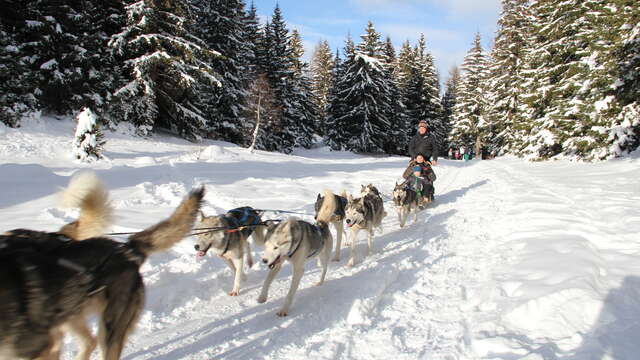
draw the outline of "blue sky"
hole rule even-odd
[[[446,77],[451,66],[460,64],[471,45],[475,32],[479,31],[483,39],[483,45],[486,49],[491,45],[500,11],[500,0],[320,0],[253,0],[262,19],[270,18],[277,2],[290,29],[297,28],[301,33],[306,49],[305,59],[309,59],[315,45],[322,39],[328,40],[333,49],[342,48],[349,32],[357,43],[369,20],[373,21],[376,28],[383,36],[389,35],[397,48],[407,39],[415,44],[421,32],[425,34],[429,51],[434,55],[442,80]]]

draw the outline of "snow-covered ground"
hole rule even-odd
[[[106,160],[90,165],[78,164],[71,159],[72,122],[32,122],[17,130],[0,126],[0,230],[22,227],[53,231],[76,216],[77,211],[58,208],[55,193],[80,168],[93,168],[109,187],[118,217],[113,232],[139,230],[167,216],[189,190],[200,183],[207,186],[205,213],[214,214],[242,205],[312,213],[316,194],[325,188],[358,193],[361,184],[374,183],[385,195],[387,215],[383,232],[374,238],[375,253],[364,260],[364,233],[358,242],[359,262],[352,268],[346,266],[348,250],[344,247],[342,260],[331,263],[325,285],[313,286],[320,274],[315,261],[309,263],[288,318],[276,317],[290,282],[291,270],[287,264],[274,283],[267,303],[258,304],[256,300],[267,270],[258,264],[251,269],[238,297],[228,297],[234,276],[218,258],[196,259],[193,238],[186,239],[169,252],[153,256],[143,268],[148,294],[145,312],[125,351],[124,359],[505,359],[639,359],[640,354],[640,165],[637,157],[592,164],[563,162],[530,163],[508,158],[467,163],[443,160],[437,167],[436,204],[421,212],[418,221],[400,229],[389,195],[408,159],[399,157],[375,158],[318,149],[287,155],[262,152],[250,154],[244,149],[222,142],[195,144],[164,136],[145,140],[107,131]],[[73,341],[69,340],[64,359],[72,359]]]

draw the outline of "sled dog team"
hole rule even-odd
[[[270,269],[257,299],[261,304],[267,300],[269,287],[286,260],[293,266],[291,285],[278,316],[286,316],[303,274],[305,262],[316,257],[322,269],[318,285],[324,282],[329,260],[339,261],[345,222],[350,233],[348,266],[356,264],[355,246],[358,233],[362,230],[367,233],[367,255],[371,254],[374,228],[382,229],[382,219],[386,216],[381,195],[373,185],[362,186],[360,197],[356,198],[343,192],[337,195],[328,190],[318,195],[315,205],[316,225],[294,217],[278,222],[263,222],[260,211],[247,207],[234,209],[223,215],[207,216],[200,210],[205,192],[203,187],[191,191],[170,217],[144,230],[129,236],[126,242],[119,242],[104,236],[111,223],[113,211],[109,204],[108,193],[94,173],[81,173],[72,178],[67,188],[62,192],[63,206],[80,208],[77,220],[65,225],[57,232],[16,229],[0,235],[0,321],[0,360],[17,359],[59,360],[64,333],[72,333],[78,340],[79,350],[75,360],[87,360],[98,344],[104,360],[117,360],[144,307],[145,289],[140,269],[150,254],[168,249],[196,229],[196,252],[199,257],[211,252],[224,259],[235,274],[233,286],[228,295],[236,296],[240,293],[245,257],[249,268],[253,263],[248,237],[253,236],[254,244],[265,247],[261,261]],[[417,212],[420,201],[411,189],[397,184],[392,195],[403,227],[410,211]],[[91,315],[98,318],[98,335],[94,336],[86,323]],[[331,257],[333,242],[329,224],[334,226],[337,236],[335,254]],[[217,231],[203,231],[203,229],[226,229]]]

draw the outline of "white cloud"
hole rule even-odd
[[[415,13],[414,11],[417,6],[429,5],[446,10],[448,16],[477,15],[480,13],[498,13],[501,5],[501,0],[349,0],[349,3],[362,10],[378,13],[387,13],[391,11],[403,14],[409,12]]]
[[[419,38],[421,33],[424,34],[427,41],[429,43],[433,41],[464,41],[464,33],[457,31],[433,28],[417,25],[384,23],[375,25],[376,29],[384,35],[388,35],[395,41],[405,42],[405,40],[409,40],[414,44]]]

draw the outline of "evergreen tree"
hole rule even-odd
[[[75,137],[72,145],[75,158],[81,161],[86,162],[96,161],[102,158],[102,153],[105,142],[104,137],[100,129],[96,115],[90,108],[84,108],[76,117],[76,124]]]
[[[295,146],[307,148],[310,148],[313,142],[313,137],[318,131],[319,126],[318,111],[316,107],[316,101],[313,95],[313,87],[308,64],[302,61],[302,57],[304,54],[303,44],[298,31],[294,29],[290,37],[289,46],[292,66],[291,91],[289,96],[290,106],[285,116],[289,117],[289,123],[295,136]]]
[[[358,132],[353,123],[349,122],[348,114],[350,110],[346,98],[350,89],[350,85],[347,81],[347,70],[352,66],[355,56],[355,45],[350,36],[348,36],[343,51],[346,57],[342,60],[337,52],[334,61],[335,65],[333,75],[333,80],[328,97],[327,116],[325,120],[326,129],[325,136],[325,143],[333,150],[347,150],[348,140]]]
[[[345,148],[352,151],[367,152],[383,152],[386,144],[385,135],[390,128],[389,118],[390,94],[383,54],[383,49],[379,34],[375,30],[373,23],[369,22],[365,34],[361,36],[362,40],[355,51],[353,59],[345,63],[349,65],[345,72],[343,81],[346,86],[346,91],[342,89],[338,96],[344,96],[343,101],[349,111],[334,121],[345,126],[340,129],[348,134],[348,139]]]
[[[335,64],[328,41],[324,40],[319,42],[314,51],[312,59],[311,69],[313,80],[313,91],[316,101],[316,106],[318,110],[318,115],[320,123],[317,131],[320,135],[324,135],[326,131],[324,121],[327,115],[328,97],[329,91],[333,81],[333,73]]]
[[[417,65],[423,78],[424,106],[419,120],[425,120],[429,125],[430,131],[436,142],[440,147],[445,142],[446,133],[442,123],[443,109],[440,97],[440,82],[439,78],[432,55],[426,49],[426,41],[424,35],[421,34],[416,51],[417,60]]]
[[[521,87],[524,81],[523,74],[523,67],[524,53],[527,46],[528,29],[530,29],[529,19],[527,15],[528,0],[502,0],[502,13],[498,23],[498,29],[491,55],[490,76],[487,114],[487,118],[490,125],[490,149],[498,154],[502,149],[512,152],[516,141],[516,129],[520,126],[518,122],[521,105],[520,96]]]
[[[197,15],[193,33],[203,40],[206,47],[222,55],[212,59],[211,67],[216,73],[221,74],[222,88],[205,86],[200,89],[205,109],[204,116],[210,120],[207,129],[214,137],[236,143],[242,143],[249,135],[245,132],[241,116],[244,112],[243,106],[249,81],[248,77],[249,66],[246,55],[251,51],[245,38],[245,14],[243,1],[235,0],[195,0]]]
[[[390,38],[387,35],[383,48],[383,58],[386,66],[385,79],[388,85],[389,97],[389,103],[387,105],[389,125],[390,127],[386,135],[386,143],[384,149],[386,153],[401,154],[403,155],[407,153],[407,145],[408,143],[407,130],[410,125],[409,119],[407,118],[405,105],[402,100],[401,91],[396,81],[398,69],[397,64],[398,64],[394,47]]]
[[[623,8],[634,9],[633,1],[621,1],[614,3],[603,0],[586,2],[576,6],[561,1],[539,0],[532,3],[531,10],[533,21],[534,42],[525,60],[532,76],[523,87],[534,89],[523,96],[526,116],[531,119],[522,147],[521,153],[536,159],[544,159],[559,155],[580,159],[601,159],[619,155],[621,149],[626,147],[628,136],[619,126],[627,120],[618,117],[622,110],[620,103],[616,102],[614,87],[612,82],[619,70],[615,55],[621,44],[623,27],[631,12],[624,12]]]
[[[3,0],[0,5],[4,10],[0,15],[0,122],[12,127],[18,127],[21,119],[37,109],[37,102],[32,92],[34,80],[29,70],[29,64],[23,55],[24,45],[20,41],[17,35],[25,31],[26,23],[24,17],[24,3],[20,1]]]
[[[454,109],[451,137],[451,142],[469,147],[474,146],[478,150],[487,140],[487,123],[485,119],[486,103],[485,95],[486,91],[484,86],[488,70],[488,62],[481,45],[480,35],[476,34],[472,48],[468,52],[464,59],[462,66],[463,74],[459,86]]]
[[[446,139],[450,138],[452,128],[453,114],[457,99],[458,89],[461,78],[459,70],[457,66],[453,66],[449,72],[449,76],[445,83],[445,92],[442,99],[443,111],[443,126],[445,130]],[[453,145],[451,144],[445,144],[446,147]]]
[[[220,55],[206,48],[204,42],[190,33],[190,9],[184,2],[177,0],[148,0],[142,1],[128,0],[126,3],[127,23],[123,31],[113,36],[110,43],[125,66],[123,76],[126,80],[126,84],[115,91],[114,114],[119,121],[131,121],[137,128],[139,134],[146,135],[156,126],[166,128],[188,139],[198,139],[207,127],[207,114],[202,113],[199,95],[202,91],[203,86],[220,86],[219,76],[210,65],[214,56]]]

